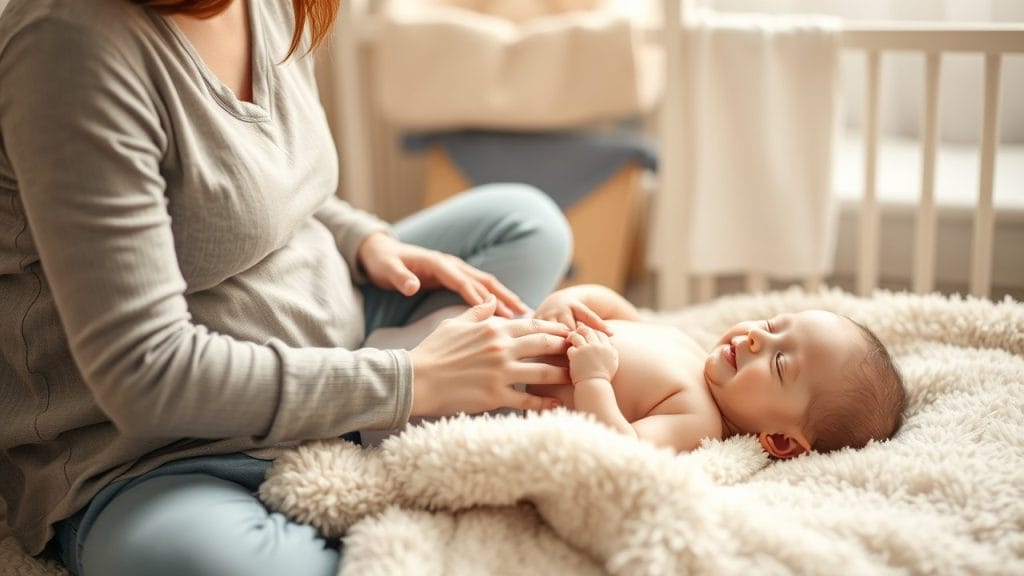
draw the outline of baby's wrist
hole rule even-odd
[[[603,376],[587,376],[577,379],[573,379],[573,386],[600,385],[610,385],[610,378]]]

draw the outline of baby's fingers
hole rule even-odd
[[[588,344],[601,344],[600,336],[604,334],[597,331],[585,324],[580,324],[577,328],[577,333],[578,331]]]

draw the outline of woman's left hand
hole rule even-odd
[[[386,233],[378,232],[370,235],[364,240],[357,253],[358,262],[372,282],[380,288],[396,290],[406,296],[412,296],[422,288],[430,289],[445,288],[458,294],[472,307],[485,301],[488,295],[494,294],[497,300],[497,314],[506,317],[511,317],[525,313],[529,310],[516,294],[503,285],[496,277],[476,268],[455,256],[413,245],[404,243]]]

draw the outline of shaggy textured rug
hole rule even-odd
[[[678,326],[707,346],[736,321],[811,308],[834,309],[870,326],[889,347],[904,373],[910,399],[904,425],[894,439],[858,450],[806,455],[786,462],[770,462],[751,437],[707,442],[694,453],[676,455],[621,436],[583,415],[559,411],[524,416],[462,417],[412,427],[372,449],[337,441],[308,443],[278,458],[259,494],[270,507],[317,526],[328,536],[343,538],[345,560],[339,574],[735,574],[739,573],[866,574],[943,573],[1024,574],[1024,305],[1019,303],[885,293],[864,300],[836,290],[810,293],[793,290],[762,295],[729,297],[673,313],[646,313],[646,320]],[[0,544],[0,566],[30,566],[9,540]],[[14,573],[58,574],[52,564]]]
[[[910,401],[904,425],[894,440],[826,455],[811,454],[786,462],[770,462],[751,437],[707,442],[694,453],[676,455],[621,436],[582,415],[562,411],[520,416],[457,418],[413,427],[370,450],[342,442],[308,443],[278,459],[259,493],[268,505],[345,541],[345,561],[340,574],[736,574],[745,573],[860,574],[931,573],[1024,574],[1024,304],[886,293],[864,300],[836,290],[806,294],[797,290],[729,298],[670,314],[648,314],[646,319],[678,326],[707,346],[734,322],[808,308],[823,308],[843,313],[872,327],[892,351],[905,376]]]

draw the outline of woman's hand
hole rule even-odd
[[[577,329],[568,335],[568,341],[571,345],[567,352],[570,374],[573,385],[589,380],[601,380],[610,382],[616,373],[618,366],[618,352],[612,345],[608,336],[585,325],[581,324]]]
[[[534,314],[534,318],[562,323],[571,330],[578,329],[578,321],[609,335],[613,332],[604,320],[569,289],[562,289],[552,293],[539,305]]]
[[[430,289],[445,288],[459,294],[471,307],[483,303],[490,294],[497,297],[497,314],[508,318],[526,313],[529,309],[517,296],[492,275],[476,268],[455,256],[413,245],[404,243],[385,233],[378,232],[368,236],[358,250],[357,259],[371,281],[380,288],[396,290],[406,296],[412,296],[422,288]]]
[[[567,368],[527,360],[531,358],[565,354],[568,330],[561,324],[534,319],[505,320],[493,317],[497,302],[491,295],[487,301],[468,310],[459,316],[445,321],[410,352],[414,374],[412,416],[443,416],[460,412],[475,413],[504,407],[538,410],[557,406],[556,400],[516,391],[513,384],[570,384]]]

